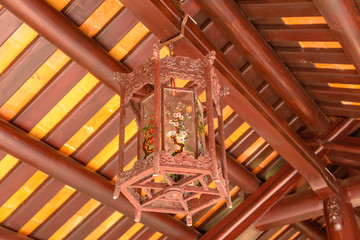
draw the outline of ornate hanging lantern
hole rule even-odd
[[[120,118],[118,174],[114,195],[115,200],[122,192],[136,208],[135,221],[140,221],[142,211],[183,214],[187,216],[187,225],[192,225],[192,214],[225,198],[228,207],[232,207],[229,195],[226,165],[222,116],[220,103],[222,97],[226,95],[227,89],[220,87],[212,65],[216,56],[214,52],[209,53],[203,61],[178,56],[174,57],[170,56],[160,59],[159,54],[159,45],[154,45],[154,58],[147,61],[129,74],[116,73],[115,79],[121,85],[121,97]],[[130,102],[134,92],[147,84],[154,84],[154,93],[146,97],[138,104],[132,103],[132,108],[137,117],[138,129],[138,143],[137,158],[131,170],[123,171],[124,151],[125,105]],[[206,111],[208,127],[208,138],[204,134],[204,124],[202,104],[196,97],[196,90],[200,87],[206,87]],[[216,158],[216,152],[213,113],[218,116],[220,145],[222,159],[219,159],[220,167]],[[190,89],[171,87],[164,85],[172,79],[178,79],[189,80],[195,83],[195,88]]]

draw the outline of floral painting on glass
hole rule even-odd
[[[177,148],[172,154],[174,156],[178,153],[179,153],[183,152],[185,144],[185,141],[191,137],[191,133],[189,129],[185,129],[185,125],[184,122],[191,118],[190,114],[183,103],[179,102],[176,108],[174,113],[172,115],[168,110],[166,113],[167,117],[170,118],[169,123],[174,126],[175,130],[168,131],[167,133],[167,137],[171,139],[172,139],[173,143],[174,144],[178,146],[178,150]]]
[[[194,94],[193,90],[183,89],[176,89],[169,87],[163,87],[163,94],[164,108],[163,112],[164,116],[164,151],[169,153],[174,156],[184,151],[188,151],[195,157],[195,144],[196,138],[194,109]]]

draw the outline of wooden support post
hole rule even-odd
[[[155,75],[154,84],[154,142],[153,165],[153,176],[158,176],[160,173],[160,165],[161,143],[161,135],[162,137],[161,130],[161,92],[160,69],[160,55],[158,46],[153,46],[154,66]]]
[[[342,239],[351,240],[356,240],[360,239],[360,233],[358,227],[357,222],[353,208],[351,204],[346,198],[344,194],[340,194],[340,196],[331,197],[328,199],[324,200],[324,214],[327,226],[326,229],[327,229],[328,239],[333,240],[344,240]]]
[[[120,193],[120,186],[121,188],[120,181],[120,176],[123,170],[124,161],[125,137],[125,113],[126,115],[125,106],[126,105],[125,98],[125,89],[124,84],[119,83],[121,84],[120,93],[120,100],[121,98],[120,110],[119,115],[120,113],[119,130],[118,158],[117,167],[117,177],[113,198],[116,199],[119,197]]]
[[[113,183],[95,172],[88,169],[84,166],[72,159],[60,153],[48,145],[30,136],[26,133],[18,129],[9,123],[0,119],[0,148],[22,161],[27,163],[56,179],[86,194],[100,202],[120,212],[129,217],[134,218],[135,209],[127,199],[121,194],[117,200],[112,199],[114,187]],[[174,239],[198,239],[199,234],[195,229],[189,228],[184,224],[167,215],[156,213],[143,212],[141,220],[144,224]]]
[[[238,49],[242,53],[264,78],[280,95],[293,110],[303,121],[311,131],[319,135],[323,134],[330,126],[329,120],[309,95],[295,78],[280,58],[256,29],[250,22],[246,16],[239,8],[234,1],[222,0],[195,0],[202,8]]]
[[[356,5],[353,0],[313,0],[318,9],[321,13],[337,39],[355,67],[360,74],[360,41],[359,43],[360,35],[360,24],[359,11]]]
[[[217,162],[216,158],[215,137],[214,132],[213,107],[214,103],[213,98],[213,83],[211,73],[213,63],[215,59],[214,55],[210,53],[210,54],[206,56],[205,65],[206,63],[205,70],[206,92],[206,105],[207,113],[208,131],[209,153],[211,159],[212,171],[212,175],[214,179],[215,182],[219,182],[220,178],[219,175]]]

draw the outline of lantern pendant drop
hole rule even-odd
[[[176,57],[168,56],[162,59],[159,58],[159,45],[154,45],[154,57],[135,69],[132,73],[126,74],[117,73],[114,78],[121,85],[121,112],[125,115],[125,106],[131,99],[135,91],[148,84],[154,84],[154,93],[144,98],[137,106],[132,108],[137,116],[138,130],[138,145],[137,158],[132,169],[123,172],[124,160],[124,142],[123,137],[125,116],[120,117],[120,130],[118,175],[114,195],[116,199],[121,191],[136,209],[135,221],[140,221],[142,211],[158,212],[187,215],[186,221],[188,225],[192,225],[192,215],[197,212],[223,199],[227,202],[228,207],[231,207],[224,154],[220,154],[223,159],[216,159],[215,138],[213,119],[214,110],[220,121],[222,121],[220,102],[221,98],[226,95],[226,89],[219,86],[213,67],[215,56],[213,52],[206,56],[204,61],[191,59],[186,57]],[[206,110],[208,122],[208,135],[205,139],[204,126],[204,113],[201,102],[196,98],[196,92],[206,85]],[[191,80],[197,86],[193,89],[170,87],[165,85],[171,79]],[[223,125],[219,124],[219,135],[223,137]],[[224,145],[222,137],[219,144]],[[219,147],[224,151],[225,147]]]

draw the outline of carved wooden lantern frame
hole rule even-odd
[[[215,52],[210,52],[203,61],[198,59],[194,60],[187,57],[177,56],[168,56],[160,60],[159,45],[155,43],[153,52],[154,58],[148,60],[131,73],[116,73],[114,78],[120,85],[120,95],[121,99],[120,114],[119,147],[118,172],[114,194],[114,200],[118,197],[121,191],[136,208],[135,221],[140,221],[142,211],[159,212],[186,215],[187,225],[192,226],[192,215],[197,212],[225,198],[228,207],[232,206],[229,192],[224,141],[224,135],[221,105],[221,99],[228,94],[228,89],[220,86],[213,66],[215,58]],[[164,126],[164,91],[169,88],[164,85],[168,80],[177,78],[191,81],[196,85],[192,90],[196,97],[195,91],[201,87],[206,87],[206,112],[208,127],[208,136],[205,145],[207,149],[206,154],[199,154],[197,149],[194,154],[182,149],[181,152],[172,154],[164,150],[165,133]],[[153,95],[154,106],[152,136],[153,144],[152,152],[142,159],[143,144],[141,140],[144,136],[141,130],[144,123],[144,116],[139,106],[132,101],[132,108],[136,116],[138,127],[138,143],[137,158],[132,169],[123,172],[124,156],[125,107],[131,100],[135,91],[148,84],[154,84],[154,91]],[[216,153],[214,122],[214,112],[218,119],[218,129],[221,158],[217,160]],[[161,182],[157,181],[159,174],[163,177]],[[215,182],[209,186],[209,182]]]

